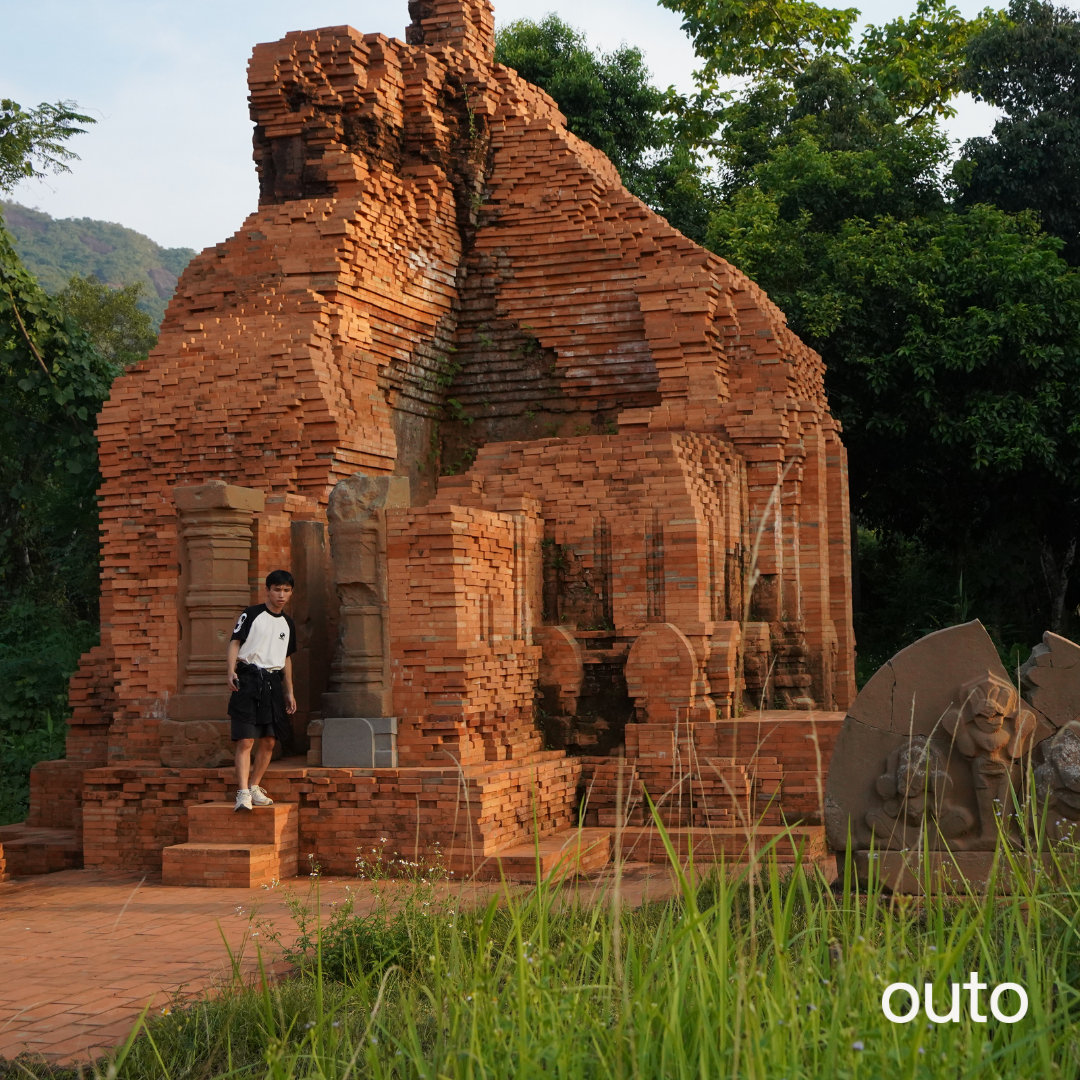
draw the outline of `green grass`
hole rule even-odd
[[[120,1078],[469,1078],[544,1077],[731,1078],[1001,1078],[1072,1077],[1078,1073],[1077,990],[1080,973],[1080,877],[1072,866],[1019,881],[1014,895],[985,902],[979,897],[890,898],[877,887],[861,892],[850,879],[832,890],[812,870],[783,873],[767,859],[753,885],[746,874],[685,879],[677,899],[617,913],[613,902],[574,906],[556,887],[506,892],[484,907],[469,909],[442,899],[430,879],[417,880],[401,894],[383,890],[384,905],[364,919],[343,904],[322,927],[304,897],[293,900],[297,928],[272,927],[296,967],[296,977],[268,987],[235,983],[220,995],[147,1018],[113,1062],[98,1063],[99,1075]],[[945,1008],[948,981],[962,982],[975,969],[986,983],[1018,982],[1029,992],[1030,1013],[1017,1025],[977,1024],[966,1017],[957,1024],[927,1025],[924,1014],[906,1026],[892,1025],[880,1012],[881,991],[890,982],[937,983],[937,1008]]]

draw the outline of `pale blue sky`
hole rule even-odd
[[[20,186],[14,198],[58,217],[83,216],[113,221],[142,231],[164,246],[206,247],[231,235],[255,206],[257,195],[246,100],[245,66],[253,44],[277,39],[290,30],[347,23],[362,31],[402,37],[408,20],[406,0],[181,0],[0,0],[5,33],[0,41],[0,95],[28,105],[71,98],[100,122],[71,144],[81,157],[70,174]],[[495,0],[497,21],[539,17],[551,10],[586,32],[591,43],[611,49],[623,41],[642,48],[658,84],[689,89],[696,58],[675,14],[646,0]],[[950,130],[958,139],[990,131],[993,110],[963,100]],[[874,0],[861,6],[866,20],[879,23],[913,10],[915,0]],[[961,0],[957,5],[968,17],[984,6],[985,0]]]

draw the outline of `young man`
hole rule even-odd
[[[232,738],[236,744],[235,762],[238,787],[234,811],[251,811],[254,806],[267,806],[273,803],[259,784],[271,759],[276,738],[287,744],[290,730],[286,715],[296,711],[291,672],[291,655],[297,650],[294,622],[282,611],[292,595],[294,579],[287,570],[275,570],[266,577],[266,603],[244,609],[236,623],[228,649],[227,680],[232,693],[229,704]],[[258,746],[252,767],[251,752],[257,740]]]

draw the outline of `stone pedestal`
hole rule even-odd
[[[362,718],[358,717],[334,717],[324,719],[321,723],[321,763],[324,767],[345,768],[397,768],[397,717]]]

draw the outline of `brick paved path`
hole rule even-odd
[[[94,871],[72,870],[0,884],[0,1056],[10,1058],[26,1050],[54,1061],[84,1060],[125,1040],[143,1007],[160,1008],[179,991],[186,996],[204,992],[230,977],[230,960],[222,936],[234,954],[242,952],[241,967],[247,977],[258,971],[257,950],[253,947],[251,913],[274,921],[287,940],[292,924],[282,899],[284,888],[307,897],[311,883],[307,878],[294,879],[273,890],[165,887],[151,879]],[[322,880],[319,895],[323,908],[345,897],[346,885],[363,896],[356,910],[368,909],[373,901],[360,883]],[[269,968],[280,975],[288,966],[270,956]],[[463,887],[476,896],[494,886]]]
[[[143,1008],[159,1009],[177,994],[194,997],[230,978],[230,960],[222,935],[235,956],[239,952],[244,976],[253,977],[259,965],[252,935],[260,919],[272,920],[287,941],[293,924],[283,900],[286,889],[296,896],[310,897],[311,880],[296,878],[272,890],[165,887],[153,879],[98,871],[70,870],[0,884],[0,1057],[11,1058],[26,1050],[55,1062],[86,1060],[124,1041]],[[671,894],[670,880],[653,868],[639,867],[626,873],[623,900],[632,905]],[[359,897],[355,910],[366,913],[375,903],[368,887],[357,881],[323,879],[318,885],[321,908],[346,898],[346,887]],[[502,887],[497,883],[452,886],[466,898],[479,901]],[[586,900],[605,889],[607,874],[595,881],[577,883],[576,894]],[[271,973],[281,974],[289,967],[271,953],[263,959]]]

